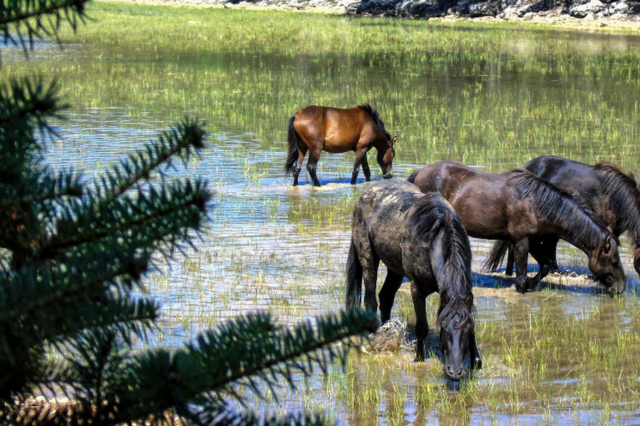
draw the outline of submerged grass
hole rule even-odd
[[[59,75],[71,101],[89,108],[121,105],[129,107],[128,114],[174,120],[189,112],[206,117],[215,132],[244,133],[252,144],[284,155],[287,117],[308,104],[348,107],[364,102],[375,103],[392,134],[399,136],[398,157],[401,172],[438,159],[455,159],[497,171],[520,165],[539,154],[554,153],[589,162],[606,159],[634,169],[638,168],[638,131],[640,120],[640,36],[567,33],[542,27],[534,31],[517,31],[513,24],[441,23],[387,19],[366,19],[331,15],[215,9],[196,9],[100,3],[90,6],[89,13],[100,24],[81,27],[77,36],[63,34],[73,50],[55,60],[36,64],[40,72]],[[275,175],[268,162],[246,168],[250,179]],[[20,74],[27,70],[22,62],[4,65],[3,73]],[[341,173],[347,173],[353,157],[346,155],[337,160]],[[324,154],[319,166],[326,165],[329,156]],[[370,157],[376,174],[375,157]]]

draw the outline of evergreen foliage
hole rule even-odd
[[[281,418],[264,418],[246,410],[233,409],[232,400],[246,406],[246,389],[261,398],[282,384],[294,387],[294,374],[309,376],[317,364],[325,372],[329,363],[345,357],[353,342],[352,337],[376,330],[378,322],[375,314],[357,310],[328,315],[287,328],[280,327],[269,314],[248,314],[209,330],[181,349],[131,350],[134,339],[144,339],[159,315],[159,305],[151,299],[133,296],[134,291],[143,290],[142,279],[156,260],[170,261],[204,231],[212,195],[203,179],[168,179],[164,174],[174,161],[186,163],[205,147],[206,133],[201,122],[187,118],[152,142],[107,170],[101,178],[90,181],[72,170],[54,172],[44,163],[43,145],[58,136],[48,122],[63,112],[55,82],[48,84],[41,78],[7,82],[0,86],[0,281],[0,420],[5,424],[118,424],[163,417],[169,411],[186,424],[251,425],[258,424],[288,425],[325,424],[319,415],[295,414]],[[83,22],[85,0],[2,0],[0,23],[5,41],[28,49],[35,38],[56,37],[61,24]],[[57,410],[45,405],[26,415],[24,402],[37,392],[69,395],[69,409]]]

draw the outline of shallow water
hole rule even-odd
[[[148,292],[163,303],[161,327],[143,346],[177,346],[220,321],[251,310],[267,309],[287,324],[343,306],[343,272],[349,241],[352,206],[366,184],[348,185],[354,154],[322,155],[318,172],[323,188],[312,188],[305,173],[300,186],[294,189],[282,170],[286,153],[286,119],[299,108],[313,103],[345,107],[367,101],[377,105],[390,133],[400,135],[393,175],[402,179],[422,165],[441,159],[459,160],[495,172],[518,166],[541,154],[559,154],[590,163],[603,158],[640,171],[637,143],[640,133],[640,87],[633,71],[625,76],[601,64],[613,59],[639,69],[640,37],[544,31],[500,30],[440,27],[395,21],[304,17],[308,19],[329,19],[365,32],[390,25],[399,31],[430,31],[453,40],[488,32],[503,41],[492,62],[461,50],[453,61],[433,53],[399,52],[396,56],[317,53],[303,48],[296,54],[281,55],[260,48],[236,54],[217,50],[213,44],[202,53],[183,49],[178,35],[174,47],[155,52],[136,44],[74,43],[61,52],[45,42],[37,45],[27,66],[11,48],[3,57],[3,72],[20,74],[28,65],[46,76],[59,75],[65,97],[73,106],[66,121],[58,123],[64,138],[48,148],[48,160],[54,168],[75,167],[91,178],[186,114],[197,115],[209,122],[210,142],[201,159],[171,175],[205,177],[216,191],[210,225],[196,252],[165,266],[147,278]],[[492,243],[473,239],[478,339],[486,368],[456,392],[446,392],[437,358],[420,365],[412,362],[412,353],[354,355],[345,373],[336,369],[327,381],[315,379],[301,386],[307,392],[283,392],[280,404],[266,404],[267,411],[304,407],[323,410],[332,418],[346,424],[477,424],[600,423],[637,424],[640,420],[640,364],[635,356],[640,348],[640,302],[635,294],[638,281],[624,240],[623,260],[631,289],[620,299],[605,298],[584,274],[586,256],[563,243],[558,260],[577,277],[553,276],[540,292],[523,296],[516,293],[511,280],[479,273]],[[411,300],[403,287],[393,314],[413,324]],[[546,51],[548,69],[527,68],[527,54],[539,61]],[[368,155],[375,181],[380,179],[373,152]],[[435,324],[436,300],[430,301],[429,324]],[[567,56],[573,71],[559,69]],[[513,59],[521,68],[506,67]]]

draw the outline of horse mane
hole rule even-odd
[[[436,193],[429,193],[415,202],[410,219],[412,225],[410,231],[421,240],[432,244],[440,234],[444,264],[443,276],[447,279],[438,283],[440,292],[445,294],[448,301],[445,306],[440,306],[438,317],[438,325],[443,321],[448,321],[456,315],[460,317],[460,325],[472,320],[473,305],[470,309],[464,301],[472,292],[471,263],[472,253],[467,233],[465,228],[457,215],[440,194]]]
[[[361,109],[368,113],[377,125],[379,129],[384,135],[388,140],[393,139],[386,129],[384,124],[380,117],[378,112],[376,108],[367,103],[356,106]]]
[[[640,241],[640,191],[635,177],[631,174],[626,174],[619,169],[614,163],[601,161],[594,165],[594,169],[598,172],[602,187],[608,198],[609,209],[614,213],[616,222],[622,229],[627,230],[632,233],[636,241]]]
[[[515,169],[510,172],[509,182],[520,194],[523,198],[531,197],[535,200],[534,211],[541,216],[542,220],[560,226],[579,241],[586,241],[592,237],[591,232],[594,224],[600,227],[605,232],[603,224],[593,216],[592,212],[568,192],[559,188],[545,180],[524,169]]]

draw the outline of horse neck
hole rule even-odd
[[[464,263],[463,256],[453,252],[457,249],[454,239],[457,237],[452,233],[456,231],[443,226],[440,229],[436,237],[432,240],[430,254],[431,268],[438,285],[438,290],[439,294],[445,292],[450,300],[457,299],[465,299],[471,292],[471,277],[469,269]],[[452,234],[449,239],[444,237],[444,232],[451,232]],[[449,253],[448,259],[445,259],[445,253]],[[445,246],[448,239],[450,247]]]
[[[599,243],[604,237],[606,233],[605,229],[601,226],[579,205],[573,201],[563,200],[564,206],[560,209],[552,209],[549,219],[552,224],[561,230],[564,238],[584,252],[591,251],[597,248]]]
[[[605,192],[608,197],[608,210],[614,215],[615,223],[618,228],[613,231],[618,235],[627,230],[632,236],[636,245],[640,245],[640,194],[631,190],[625,186],[613,189],[610,185],[605,185]]]

